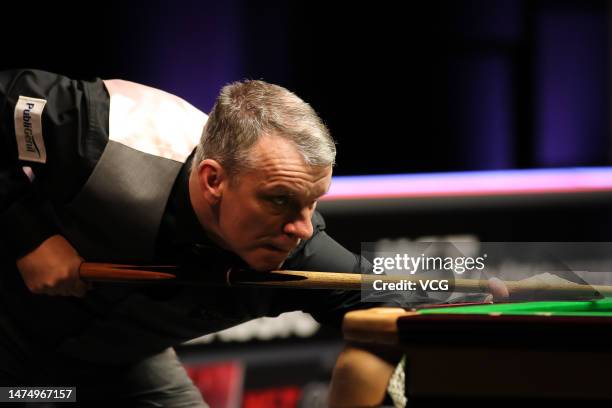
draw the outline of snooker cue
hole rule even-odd
[[[361,290],[366,284],[369,288],[376,279],[386,283],[394,283],[411,281],[418,285],[421,280],[426,282],[426,278],[415,276],[402,276],[372,275],[349,273],[278,270],[266,272],[259,272],[242,269],[230,269],[223,274],[211,280],[204,275],[202,280],[191,280],[187,281],[175,280],[175,274],[181,270],[181,266],[148,266],[95,263],[83,262],[80,268],[80,275],[83,280],[90,281],[137,282],[152,281],[173,281],[180,284],[238,286],[255,286],[306,289]],[[511,295],[532,294],[536,292],[544,292],[548,294],[571,295],[594,298],[612,295],[612,286],[604,285],[584,285],[571,282],[550,284],[538,282],[503,281]],[[488,280],[456,278],[451,287],[452,291],[469,293],[488,292]]]

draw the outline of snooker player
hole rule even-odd
[[[326,127],[308,104],[284,88],[260,81],[235,82],[223,88],[209,117],[174,95],[128,81],[81,81],[34,69],[0,72],[0,232],[0,385],[76,385],[78,401],[89,406],[121,403],[132,406],[206,407],[205,402],[182,368],[172,348],[184,341],[262,316],[274,316],[290,310],[304,310],[323,323],[338,324],[346,310],[365,306],[356,292],[174,286],[148,287],[104,284],[89,286],[78,277],[82,260],[131,263],[181,263],[188,259],[201,264],[200,274],[212,275],[224,272],[228,267],[245,265],[257,271],[279,268],[308,270],[361,272],[360,259],[327,236],[323,219],[315,210],[316,202],[329,188],[336,147]],[[414,292],[411,303],[428,299]]]

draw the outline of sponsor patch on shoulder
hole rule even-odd
[[[15,132],[19,155],[19,159],[26,161],[44,163],[46,162],[46,152],[42,130],[42,112],[47,101],[43,99],[33,98],[32,97],[20,96],[15,108],[14,114]]]

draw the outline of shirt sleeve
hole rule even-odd
[[[15,70],[0,72],[0,252],[12,259],[17,259],[33,250],[49,237],[58,233],[52,209],[55,204],[68,202],[76,193],[88,177],[107,140],[104,128],[92,128],[92,111],[88,106],[94,98],[105,100],[104,90],[100,80],[98,86],[90,87],[83,81],[77,81],[58,75],[38,70]],[[44,153],[35,160],[19,154],[18,144],[26,143],[24,131],[16,127],[15,123],[21,118],[16,116],[16,107],[21,96],[46,101],[43,110],[39,120],[42,126],[37,140]],[[89,98],[92,89],[97,89],[99,94]]]

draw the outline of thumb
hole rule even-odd
[[[487,282],[487,287],[488,291],[492,294],[494,298],[499,299],[504,299],[509,297],[510,295],[509,291],[507,287],[503,281],[495,277],[492,277]]]

